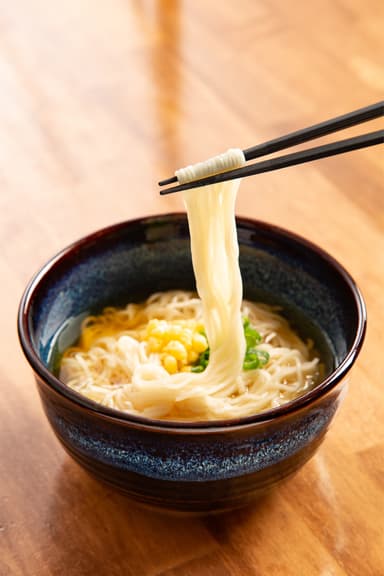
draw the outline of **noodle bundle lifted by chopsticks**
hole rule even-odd
[[[315,385],[322,367],[310,348],[290,328],[286,320],[272,308],[265,305],[242,301],[242,282],[238,260],[239,251],[235,220],[235,202],[240,181],[236,180],[184,192],[191,238],[191,249],[198,296],[188,292],[172,291],[155,294],[142,304],[129,304],[122,310],[107,308],[102,315],[84,320],[81,337],[77,346],[66,351],[61,362],[60,377],[66,384],[92,400],[117,409],[151,418],[173,420],[212,420],[250,415],[279,405],[293,399]],[[241,150],[230,150],[217,161],[208,161],[209,173],[242,165],[245,159]],[[192,167],[178,171],[179,181],[196,177]],[[201,165],[197,165],[198,177],[202,174]]]

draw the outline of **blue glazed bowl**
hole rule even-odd
[[[244,418],[213,422],[187,423],[157,421],[132,415],[99,405],[65,386],[55,375],[55,358],[77,338],[81,321],[87,314],[100,311],[106,305],[123,305],[131,301],[141,301],[155,291],[171,289],[195,289],[190,253],[188,225],[185,214],[171,214],[129,221],[101,230],[69,246],[47,263],[30,282],[20,304],[18,325],[21,345],[34,373],[45,413],[57,437],[71,456],[94,475],[124,492],[137,501],[152,506],[179,511],[204,512],[227,510],[246,504],[296,471],[312,456],[322,441],[340,403],[347,376],[363,344],[366,322],[365,307],[360,292],[347,272],[332,258],[316,246],[289,232],[265,223],[239,218],[237,223],[245,298],[281,304],[290,321],[304,337],[313,337],[327,367],[327,377],[316,388],[294,401],[275,409]]]

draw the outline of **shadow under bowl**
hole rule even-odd
[[[299,469],[314,453],[320,444],[340,403],[347,376],[361,348],[365,336],[366,314],[363,299],[351,276],[331,257],[317,246],[290,232],[268,224],[243,218],[237,218],[240,259],[245,299],[281,305],[288,319],[304,338],[313,338],[327,368],[327,376],[316,388],[294,401],[275,409],[243,418],[218,421],[185,423],[150,420],[102,406],[80,395],[62,383],[55,374],[55,359],[78,338],[81,320],[90,313],[100,312],[105,306],[121,306],[133,301],[142,301],[154,292],[171,289],[196,289],[191,260],[188,224],[185,214],[169,214],[128,221],[103,229],[76,242],[51,259],[31,280],[20,302],[18,327],[22,348],[34,372],[43,407],[55,434],[71,456],[91,473],[141,503],[165,509],[198,513],[223,511],[245,505]]]

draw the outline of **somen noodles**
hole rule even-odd
[[[183,192],[189,222],[192,258],[198,296],[190,292],[172,291],[155,294],[141,304],[128,304],[125,309],[106,308],[101,315],[85,318],[79,343],[65,352],[61,361],[60,378],[73,389],[93,400],[110,407],[151,418],[173,420],[210,420],[250,415],[279,405],[295,398],[314,386],[320,377],[321,365],[313,351],[311,343],[305,344],[275,308],[242,300],[242,282],[238,260],[239,252],[235,220],[235,202],[239,183],[235,180]],[[230,150],[225,154],[203,163],[176,172],[180,183],[205,175],[240,166],[245,162],[241,150]]]

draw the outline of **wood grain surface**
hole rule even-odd
[[[159,197],[156,182],[171,175],[175,169],[238,145],[242,148],[383,99],[384,6],[381,0],[291,0],[91,0],[0,0],[0,294],[1,298],[0,363],[0,576],[143,576],[380,576],[384,574],[384,369],[384,224],[383,149],[378,147],[273,173],[243,180],[236,212],[278,224],[314,240],[343,263],[360,285],[368,306],[369,326],[364,349],[353,372],[348,395],[320,451],[293,479],[250,508],[223,516],[206,518],[171,518],[144,511],[88,476],[65,454],[52,433],[43,414],[31,372],[19,348],[16,331],[16,308],[28,278],[55,252],[77,238],[100,227],[142,215],[182,210],[180,196]],[[382,122],[376,121],[364,129],[378,129]],[[360,127],[342,135],[363,132]]]

